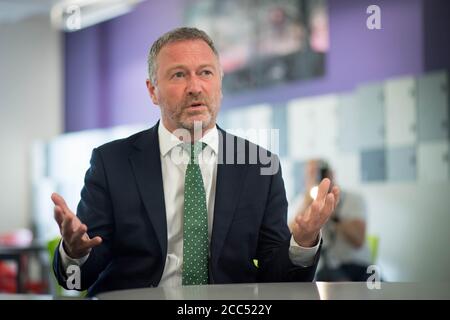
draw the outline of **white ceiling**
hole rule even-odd
[[[97,3],[106,7],[109,3],[112,5],[123,2],[124,3],[137,3],[143,0],[0,0],[0,24],[5,24],[14,23],[32,16],[42,14],[50,16],[50,13],[53,5],[71,2],[75,3],[80,2],[89,2],[90,4]]]

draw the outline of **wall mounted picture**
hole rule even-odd
[[[320,77],[325,73],[325,60],[329,45],[328,17],[326,0],[269,0],[188,0],[186,6],[185,11],[185,25],[194,26],[204,30],[212,37],[219,51],[225,75],[223,83],[223,89],[225,93],[235,93],[295,81]]]

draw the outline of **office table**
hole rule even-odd
[[[18,293],[25,293],[24,282],[24,276],[26,276],[27,270],[26,271],[27,265],[23,265],[23,259],[28,256],[34,255],[38,256],[42,252],[46,253],[46,248],[43,244],[39,243],[33,243],[26,246],[6,246],[0,245],[0,260],[8,260],[16,262],[17,267],[16,284]],[[44,268],[41,269],[43,280],[45,274],[49,272]]]
[[[198,286],[187,286],[179,288],[149,288],[114,291],[98,294],[96,298],[110,300],[134,299],[143,300],[176,300],[180,299],[193,300],[343,300],[352,299],[364,300],[397,299],[401,300],[450,299],[450,283],[395,283],[381,282],[381,289],[369,289],[365,282],[317,282],[315,283],[277,283],[243,284],[212,285]]]

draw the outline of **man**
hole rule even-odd
[[[122,140],[115,141],[94,149],[76,217],[59,195],[53,194],[52,199],[55,205],[55,218],[60,228],[63,239],[55,253],[54,270],[60,284],[66,287],[66,269],[73,264],[80,266],[81,283],[80,290],[89,289],[89,295],[111,290],[156,286],[174,286],[196,284],[297,281],[310,281],[314,278],[320,244],[320,229],[332,212],[340,196],[337,186],[328,194],[329,179],[322,182],[318,198],[304,215],[298,217],[291,236],[287,224],[287,203],[281,172],[278,167],[269,174],[263,174],[269,163],[278,163],[278,158],[268,152],[269,162],[261,161],[264,150],[244,140],[228,134],[216,126],[216,117],[220,107],[222,74],[218,54],[211,39],[203,32],[194,28],[179,28],[165,34],[153,44],[149,54],[149,77],[147,87],[153,103],[161,108],[161,120],[152,128]],[[251,161],[251,150],[257,150],[257,161]]]

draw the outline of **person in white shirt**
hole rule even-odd
[[[366,239],[366,208],[364,200],[360,194],[345,190],[341,191],[340,202],[328,221],[322,229],[323,243],[323,247],[321,251],[321,256],[316,277],[316,281],[366,281],[371,274],[367,272],[368,267],[371,263],[369,250]],[[307,162],[305,168],[305,180],[306,192],[300,195],[293,202],[293,207],[298,208],[296,214],[301,214],[313,202],[318,184],[323,178],[329,178],[334,185],[335,181],[334,172],[326,161],[321,159],[312,159]],[[297,204],[301,201],[301,205]]]
[[[53,194],[55,218],[61,230],[62,240],[56,252],[53,265],[55,274],[60,284],[67,288],[67,270],[72,264],[80,268],[81,281],[78,290],[88,289],[91,296],[103,291],[154,286],[175,286],[197,284],[298,281],[312,281],[318,261],[321,241],[320,230],[331,214],[339,200],[339,188],[335,187],[329,192],[330,179],[325,179],[321,183],[318,197],[305,212],[297,217],[290,233],[287,224],[287,202],[278,157],[248,141],[229,134],[216,125],[216,119],[222,97],[221,85],[222,73],[218,54],[211,39],[202,31],[195,28],[178,28],[165,34],[152,44],[148,58],[149,69],[148,90],[154,104],[160,107],[161,119],[154,127],[125,139],[114,141],[94,149],[76,215],[67,206],[61,195]],[[251,150],[256,150],[257,158],[252,160]],[[190,185],[194,180],[201,184]],[[237,160],[246,159],[243,164]]]

